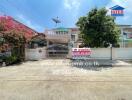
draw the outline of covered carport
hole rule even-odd
[[[47,57],[53,57],[58,58],[63,57],[63,58],[67,57],[69,50],[68,51],[68,46],[63,44],[53,44],[47,47]]]
[[[50,34],[46,35],[47,45],[47,57],[62,58],[66,58],[69,52],[69,49],[68,44],[70,40],[69,36],[67,35],[57,35],[55,34],[49,35]]]

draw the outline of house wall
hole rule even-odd
[[[66,43],[72,45],[73,47],[77,47],[77,43],[76,43],[78,39],[78,36],[79,32],[78,28],[55,28],[57,29],[45,30],[46,39],[55,43]],[[75,39],[72,38],[73,35]]]

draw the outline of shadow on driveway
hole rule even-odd
[[[91,59],[89,60],[71,60],[71,66],[79,68],[82,68],[87,70],[100,71],[103,69],[106,69],[114,67],[112,65],[112,61],[110,60],[95,60]]]

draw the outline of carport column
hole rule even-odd
[[[70,46],[70,42],[68,42],[68,53],[67,58],[70,58],[71,50]]]
[[[49,57],[48,46],[49,48],[49,40],[47,40],[47,46],[46,53],[46,57]]]
[[[47,39],[47,47],[49,47],[49,41]]]
[[[68,33],[69,37],[68,46],[69,51],[68,52],[68,57],[66,58],[71,58],[72,52],[71,39],[71,29]]]

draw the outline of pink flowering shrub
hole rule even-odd
[[[20,33],[24,35],[24,36],[28,41],[30,39],[36,34],[35,31],[34,31],[28,27],[21,23],[13,19],[12,17],[8,16],[0,16],[0,24],[2,25],[3,29],[3,31],[5,31],[9,32],[14,30],[18,32],[19,35]]]

